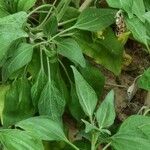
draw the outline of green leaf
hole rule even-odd
[[[34,6],[37,0],[27,0],[29,1],[25,0],[18,0],[17,5],[17,10],[20,11],[27,11]]]
[[[10,87],[10,85],[0,85],[0,119],[2,117],[3,107],[4,109],[4,104],[6,93],[9,89]]]
[[[82,49],[84,54],[85,54],[90,57],[94,59],[92,60],[99,64],[101,64],[106,68],[111,71],[116,75],[119,75],[121,71],[122,61],[123,51],[123,47],[116,37],[115,36],[113,32],[109,27],[104,33],[104,35],[103,33],[104,39],[98,39],[95,41],[92,40],[92,36],[90,33],[84,32],[80,32],[75,35],[74,36],[74,37]]]
[[[83,111],[79,102],[79,99],[76,92],[75,85],[72,84],[71,87],[71,93],[70,91],[71,98],[70,103],[69,101],[68,106],[72,116],[78,121],[81,121],[81,119],[85,118],[85,115]]]
[[[88,133],[94,130],[99,131],[99,129],[94,125],[93,125],[87,121],[82,119],[83,123],[84,121],[85,127],[85,133]]]
[[[129,133],[130,134],[118,134],[114,136],[113,137],[111,143],[111,144],[115,150],[128,150],[126,149],[131,150],[148,150],[150,147],[150,143],[148,139],[145,139],[138,136],[138,133],[136,136]]]
[[[82,51],[78,44],[74,39],[68,38],[69,39],[65,39],[61,40],[58,44],[58,46],[57,50],[60,55],[61,53],[61,55],[66,57],[72,61],[78,63],[81,67],[85,67],[86,63],[85,65],[85,60],[83,55],[82,52]]]
[[[21,43],[18,48],[19,49],[14,50],[14,54],[13,54],[11,59],[8,60],[4,66],[3,71],[5,78],[7,79],[8,76],[9,78],[12,74],[26,65],[31,61],[33,52],[33,48],[32,45],[25,43]]]
[[[150,68],[148,68],[138,80],[137,84],[138,82],[138,87],[142,89],[148,90],[149,92],[150,88]]]
[[[140,42],[144,44],[145,44],[149,51],[148,41],[148,38],[146,28],[144,24],[143,25],[143,21],[142,23],[138,18],[134,17],[135,18],[130,19],[126,17],[125,19],[126,25],[127,23],[127,27],[132,33],[134,38]]]
[[[96,113],[96,118],[100,129],[101,128],[107,128],[113,124],[115,119],[116,114],[115,113],[114,97],[114,92],[112,89],[107,95],[104,100],[99,107]]]
[[[15,129],[4,129],[0,131],[0,140],[2,144],[4,147],[4,149],[13,150],[28,150],[26,149],[31,150],[44,150],[44,148],[42,144],[42,141],[39,140],[31,136],[24,131],[22,131]]]
[[[44,34],[48,36],[52,36],[57,32],[58,26],[57,17],[54,15],[52,15],[46,22],[43,28],[43,30]]]
[[[50,117],[42,116],[37,116],[39,117],[35,117],[29,118],[25,120],[21,121],[16,124],[16,126],[21,128],[28,132],[29,133],[33,135],[37,138],[41,140],[50,141],[54,140],[59,141],[67,141],[67,139],[64,133],[62,128],[61,123],[53,121]]]
[[[2,117],[3,125],[7,127],[14,124],[15,123],[23,119],[25,119],[32,116],[34,114],[33,109],[31,98],[30,87],[30,85],[27,79],[23,78],[18,80],[17,80],[13,82],[10,88],[6,94],[6,98],[5,99],[3,112]]]
[[[143,23],[145,21],[143,17],[143,16],[145,12],[145,8],[143,0],[133,0],[132,13],[135,14]]]
[[[65,100],[63,99],[62,95],[58,89],[56,88],[55,84],[50,82],[49,80],[42,91],[39,101],[38,106],[40,115],[48,115],[54,120],[60,120],[64,111],[65,104]]]
[[[83,76],[86,80],[91,86],[95,91],[99,98],[101,96],[105,81],[105,77],[104,76],[100,71],[99,69],[95,67],[90,64],[87,64],[85,68],[80,68],[80,70]]]
[[[147,12],[142,16],[150,23],[150,11],[149,11]]]
[[[27,37],[28,36],[26,32],[24,31],[23,31],[22,27],[24,23],[25,23],[27,18],[27,14],[24,12],[20,12],[12,15],[5,16],[7,17],[0,18],[0,36],[1,34],[0,39],[1,46],[0,53],[0,61],[5,57],[8,49],[12,43],[14,41],[18,39],[23,37]]]
[[[128,14],[130,18],[133,17],[132,11],[133,1],[134,0],[124,0],[126,1],[122,0],[114,0],[116,1],[112,0],[106,0],[109,6],[115,8],[117,8],[125,10]]]
[[[45,85],[47,81],[47,78],[45,73],[43,69],[40,69],[39,73],[38,73],[36,81],[32,87],[31,89],[31,93],[32,101],[36,111],[38,110],[38,104],[42,90],[43,90]]]
[[[85,10],[80,14],[78,19],[75,25],[73,26],[76,28],[84,30],[93,31],[98,31],[103,30],[109,26],[114,23],[115,19],[114,17],[116,12],[115,10],[111,9],[101,9],[93,8],[89,8]]]
[[[134,115],[125,120],[121,126],[118,132],[112,137],[110,138],[112,139],[111,144],[116,150],[120,150],[120,147],[123,150],[129,149],[132,150],[137,150],[149,149],[150,145],[149,138],[149,133],[148,135],[145,131],[144,133],[144,126],[150,125],[150,118],[146,116]]]
[[[82,76],[77,70],[76,68],[72,66],[72,69],[74,74],[75,82],[76,90],[79,100],[81,106],[86,115],[90,117],[91,119],[93,114],[93,113],[95,109],[97,102],[98,99],[96,94],[92,87],[90,86]]]

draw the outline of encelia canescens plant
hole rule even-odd
[[[150,150],[150,118],[148,115],[148,110],[142,115],[134,115],[127,118],[121,125],[115,121],[116,116],[115,105],[115,93],[113,89],[105,96],[104,101],[99,101],[99,97],[101,97],[105,82],[105,77],[96,66],[100,66],[110,71],[117,76],[121,73],[123,60],[125,54],[124,47],[129,38],[139,42],[143,47],[143,51],[148,54],[150,51],[150,0],[108,0],[104,1],[100,0],[6,0],[0,0],[0,74],[1,78],[0,93],[0,117],[1,121],[0,136],[0,149],[7,150],[74,150],[95,150],[99,149],[126,150]],[[137,80],[138,87],[146,91],[150,91],[150,67]],[[69,116],[77,126],[77,137],[73,139],[69,136],[65,116]]]

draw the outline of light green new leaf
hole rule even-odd
[[[39,100],[38,107],[40,115],[48,115],[54,120],[60,120],[64,111],[65,103],[65,101],[60,91],[56,88],[55,84],[50,82],[51,81],[48,81],[44,88],[42,92]]]
[[[150,89],[150,68],[148,68],[138,80],[138,86],[139,88],[144,89],[149,91]]]
[[[135,18],[130,19],[126,17],[125,20],[127,27],[132,33],[134,38],[140,42],[144,44],[145,44],[149,51],[148,41],[148,38],[146,28],[144,24],[143,25],[143,21],[142,23],[138,18],[134,17]]]
[[[27,11],[34,6],[37,0],[18,0],[17,5],[17,10],[20,11]]]
[[[98,99],[96,94],[92,87],[90,86],[82,76],[73,65],[72,68],[74,74],[75,82],[76,90],[79,100],[81,106],[86,115],[90,117],[91,119],[93,114],[93,113],[95,109],[97,102]]]
[[[110,9],[101,9],[93,8],[89,8],[85,10],[80,14],[78,19],[75,25],[73,26],[76,28],[84,30],[93,31],[98,31],[102,30],[106,28],[112,24],[113,24],[115,20],[114,16],[115,17],[116,10]]]
[[[27,18],[27,14],[24,12],[20,12],[12,15],[5,16],[7,17],[0,18],[0,41],[1,45],[0,54],[0,61],[4,58],[6,54],[8,49],[12,43],[14,41],[22,37],[26,37],[28,36],[26,32],[24,31],[23,31],[22,27],[24,23],[25,23]]]
[[[104,100],[99,107],[96,113],[96,118],[100,129],[101,128],[107,128],[113,124],[115,119],[116,114],[115,113],[114,97],[114,92],[112,89],[107,95]]]
[[[5,64],[3,69],[4,69],[5,78],[9,77],[10,76],[15,72],[23,67],[31,61],[33,52],[33,48],[32,45],[25,43],[21,43],[23,44],[20,44],[17,50],[14,50],[14,53],[11,59],[9,59],[9,61]]]
[[[81,67],[85,67],[86,63],[85,65],[85,60],[83,55],[82,52],[82,51],[78,44],[75,40],[70,38],[71,39],[67,38],[69,39],[64,39],[59,42],[58,45],[57,52],[63,56],[67,57],[69,59],[74,62],[78,63]]]
[[[27,79],[25,78],[21,78],[21,79],[14,81],[11,86],[9,90],[7,91],[6,96],[4,103],[4,107],[2,117],[2,122],[5,127],[7,127],[14,124],[15,123],[23,119],[25,119],[32,116],[34,113],[32,102],[31,100],[30,85]]]
[[[61,123],[57,122],[52,120],[51,117],[41,116],[37,116],[39,117],[34,117],[21,121],[16,124],[16,126],[21,128],[33,135],[37,138],[42,140],[53,141],[51,140],[62,141],[67,141],[67,139],[62,128]]]
[[[44,148],[41,140],[39,140],[33,137],[28,134],[26,133],[28,132],[18,130],[16,129],[4,129],[0,131],[0,140],[2,144],[4,147],[4,149],[11,150],[44,150]]]

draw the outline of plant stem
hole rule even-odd
[[[35,44],[34,47],[36,47],[40,45],[49,43],[50,42],[60,35],[71,30],[75,28],[74,26],[73,26],[69,28],[65,30],[64,30],[61,32],[60,32],[52,37],[47,41],[45,41]]]
[[[40,28],[47,20],[49,17],[51,13],[53,8],[55,8],[54,4],[55,5],[57,1],[58,0],[55,0],[52,5],[52,7],[50,7],[50,9],[48,13],[44,19],[39,26],[35,27],[38,28]]]
[[[49,4],[46,4],[42,5],[36,8],[28,14],[28,17],[32,15],[34,13],[40,9],[47,7],[52,7],[54,5]]]
[[[76,18],[72,18],[72,19],[59,23],[58,26],[62,26],[66,24],[74,21],[78,19]]]
[[[50,68],[49,59],[50,58],[46,57],[47,58],[47,62],[48,74],[48,80],[51,84],[51,77]]]
[[[111,142],[107,144],[102,150],[105,150],[110,146]]]
[[[85,2],[80,6],[79,11],[81,12],[89,6],[93,0],[85,0]]]

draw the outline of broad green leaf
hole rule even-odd
[[[150,89],[150,68],[148,68],[138,80],[138,86],[139,88],[144,89],[149,91]]]
[[[8,85],[0,85],[0,119],[2,116],[2,114],[4,106],[5,96],[7,91],[9,90],[10,86]]]
[[[38,107],[40,115],[48,115],[54,120],[60,120],[64,111],[65,104],[65,100],[63,99],[62,95],[58,89],[56,88],[55,84],[50,82],[51,81],[48,81],[45,86],[41,93],[38,105]]]
[[[0,18],[0,36],[1,34],[0,39],[1,46],[0,53],[0,61],[5,57],[8,49],[12,43],[14,41],[18,39],[23,37],[27,37],[28,36],[26,32],[24,31],[23,31],[22,27],[24,23],[25,23],[27,18],[27,14],[24,12],[20,12],[12,15],[5,16],[7,17]]]
[[[23,78],[20,79],[15,81],[14,81],[11,86],[9,90],[7,91],[6,96],[4,103],[4,107],[3,111],[2,118],[3,125],[7,127],[14,124],[15,123],[23,119],[25,119],[32,116],[34,114],[33,109],[31,98],[30,87],[30,85],[27,79]]]
[[[114,97],[114,92],[112,89],[107,95],[104,100],[100,105],[96,113],[96,118],[100,129],[101,128],[107,128],[113,124],[116,116],[115,112]]]
[[[78,63],[81,67],[85,67],[86,63],[85,65],[85,60],[83,55],[82,52],[82,51],[78,44],[74,39],[68,38],[69,39],[64,39],[59,42],[58,41],[58,45],[57,52],[63,56],[67,57],[69,59],[74,62]]]
[[[44,88],[45,85],[47,81],[47,78],[45,73],[43,69],[40,69],[39,73],[38,73],[36,81],[32,87],[31,89],[31,93],[32,101],[36,111],[38,110],[38,104],[41,93]]]
[[[80,70],[83,76],[86,80],[91,86],[95,91],[99,98],[101,96],[105,81],[105,77],[104,76],[100,71],[99,69],[95,67],[90,64],[87,64],[85,68],[80,68]]]
[[[98,39],[95,41],[92,40],[91,36],[93,36],[89,33],[85,32],[80,32],[74,35],[74,37],[82,49],[84,54],[85,54],[93,59],[96,63],[101,64],[106,68],[111,71],[116,75],[119,75],[121,71],[122,61],[123,51],[123,47],[122,45],[115,36],[112,30],[111,29],[107,29],[105,33],[104,31],[104,39]]]
[[[116,11],[112,9],[101,9],[93,8],[89,8],[85,10],[80,14],[78,19],[75,25],[73,26],[76,28],[84,30],[93,31],[98,31],[103,30],[109,26],[114,23],[115,19],[115,15]]]
[[[37,0],[18,0],[17,7],[17,11],[27,11],[34,6]]]
[[[49,37],[54,35],[57,31],[58,27],[58,24],[56,16],[52,15],[46,22],[44,25],[43,30],[44,34]]]
[[[44,148],[42,144],[42,141],[37,139],[33,137],[28,134],[26,133],[28,132],[18,130],[16,129],[4,129],[0,131],[0,141],[4,147],[4,149],[11,150],[28,150],[26,149],[31,150],[44,150]]]
[[[150,144],[149,140],[138,136],[138,133],[137,135],[133,135],[130,133],[126,134],[118,134],[112,137],[112,139],[111,143],[112,147],[116,150],[148,150],[150,148]]]
[[[150,23],[150,11],[149,11],[147,12],[142,16]]]
[[[143,25],[143,21],[142,23],[138,18],[134,17],[135,18],[130,19],[126,17],[125,19],[126,25],[127,23],[127,27],[132,33],[134,38],[140,42],[144,44],[145,44],[149,51],[148,41],[148,38],[146,28],[144,24]]]
[[[143,16],[145,12],[145,8],[143,0],[133,0],[132,11],[132,13],[136,15],[143,23],[144,21],[144,20]]]
[[[41,116],[37,116],[39,117],[35,117],[29,118],[25,120],[21,121],[16,124],[16,126],[21,128],[28,132],[29,133],[33,135],[37,138],[41,140],[52,141],[52,140],[61,141],[67,141],[67,139],[62,128],[61,123],[53,121],[51,118],[52,117]]]
[[[79,99],[76,92],[75,85],[72,84],[71,86],[71,90],[70,95],[71,95],[71,99],[68,103],[68,106],[72,116],[78,121],[81,121],[81,119],[85,118],[85,115],[83,111],[79,102]]]
[[[15,49],[14,52],[14,53],[11,59],[7,60],[9,61],[5,63],[7,64],[5,64],[3,69],[4,69],[3,73],[5,74],[5,78],[6,78],[12,75],[12,74],[26,65],[31,61],[33,52],[33,49],[32,45],[25,43],[21,43],[16,51]]]
[[[123,150],[129,149],[132,150],[138,150],[149,149],[150,145],[149,138],[149,133],[148,135],[145,131],[144,133],[144,126],[150,125],[150,117],[137,115],[135,115],[126,119],[122,124],[118,132],[113,136],[110,138],[112,139],[111,144],[116,150],[120,150],[120,147]]]
[[[81,106],[86,115],[90,117],[91,119],[93,114],[93,113],[95,109],[97,102],[98,99],[96,94],[92,87],[90,86],[82,76],[77,70],[76,68],[72,66],[72,69],[74,74],[75,82],[76,90],[79,100]]]
[[[150,123],[150,117],[146,116],[136,115],[132,115],[134,116],[131,116],[124,121],[119,130],[118,133],[122,133],[127,134],[131,133],[137,135],[135,134],[140,134],[137,136],[145,137],[146,133],[144,136],[144,132],[141,132],[142,127],[146,126],[144,125],[149,125]]]

